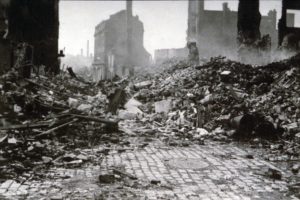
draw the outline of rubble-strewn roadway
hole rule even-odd
[[[155,137],[155,135],[146,137],[139,137],[138,132],[134,138],[132,133],[123,137],[129,137],[134,145],[129,148],[122,148],[118,145],[112,145],[110,153],[104,157],[97,157],[97,152],[103,152],[103,147],[99,146],[92,149],[77,149],[97,158],[93,163],[79,168],[52,168],[48,170],[42,180],[31,180],[30,178],[22,183],[17,183],[13,181],[7,181],[2,184],[0,191],[3,199],[100,199],[209,199],[213,200],[226,199],[297,199],[289,190],[286,179],[290,174],[257,156],[251,149],[246,147],[242,149],[238,147],[237,143],[223,143],[207,140],[204,145],[195,144],[187,147],[175,147],[169,146]],[[276,180],[266,172],[271,168],[283,174],[281,180]],[[99,174],[104,179],[99,183]],[[140,144],[146,142],[145,148]]]
[[[265,66],[251,66],[217,57],[200,66],[194,66],[184,62],[172,63],[166,71],[153,75],[136,77],[129,80],[104,81],[97,83],[91,83],[74,76],[63,73],[59,76],[52,78],[34,76],[29,79],[22,79],[17,71],[12,70],[0,78],[0,105],[3,115],[0,122],[0,199],[43,199],[48,200],[123,199],[127,200],[152,199],[268,199],[272,200],[300,198],[300,167],[299,163],[300,149],[300,91],[300,54],[289,59],[272,63]]]

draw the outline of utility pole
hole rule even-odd
[[[132,63],[132,0],[126,0],[126,16],[127,34],[127,42],[126,40],[127,47],[127,57],[126,64],[128,68],[130,77],[132,74],[133,76],[134,71]]]

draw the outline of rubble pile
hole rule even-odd
[[[139,108],[147,113],[151,113],[148,121],[152,123],[153,121],[159,124],[158,128],[166,127],[164,131],[174,135],[179,131],[181,135],[185,134],[193,139],[202,135],[210,135],[217,139],[223,140],[233,135],[242,138],[248,138],[259,137],[269,139],[276,139],[282,136],[287,139],[293,139],[298,140],[300,129],[299,119],[300,111],[299,103],[300,99],[299,93],[300,87],[300,75],[299,71],[300,55],[298,54],[290,58],[279,62],[275,62],[264,66],[254,66],[228,60],[224,57],[219,57],[213,58],[208,62],[200,66],[195,67],[187,65],[179,67],[170,68],[162,73],[153,76],[152,79],[144,80],[144,82],[149,82],[141,87],[134,88],[137,92],[135,98],[144,104]],[[134,85],[141,85],[139,82]]]
[[[121,153],[127,150],[146,147],[155,137],[171,146],[187,146],[194,144],[204,145],[206,137],[226,143],[234,138],[250,140],[250,144],[269,147],[270,155],[266,153],[266,159],[271,161],[292,160],[299,160],[300,142],[300,98],[299,94],[300,82],[300,54],[289,59],[262,66],[253,66],[229,60],[223,57],[216,57],[201,65],[196,66],[186,61],[174,62],[171,67],[167,67],[162,73],[140,76],[131,81],[127,79],[116,79],[112,81],[101,81],[97,83],[87,82],[72,72],[64,73],[54,77],[34,76],[27,78],[21,77],[17,71],[12,70],[0,78],[0,145],[0,179],[20,179],[20,181],[27,179],[33,174],[43,176],[39,171],[53,165],[59,167],[78,167],[90,162],[99,162],[102,156],[112,152]],[[117,178],[115,172],[98,177],[100,182],[104,182],[111,178]],[[96,152],[91,152],[91,147],[100,144],[102,149]],[[295,165],[292,170],[299,171],[299,166]],[[118,123],[121,118],[126,121]],[[122,134],[118,128],[119,123]],[[82,150],[87,147],[86,151]]]
[[[106,111],[109,102],[106,94],[102,93],[101,88],[94,86],[79,79],[75,79],[64,73],[58,76],[52,78],[40,76],[35,76],[29,79],[20,78],[16,71],[12,70],[1,77],[0,82],[1,119],[0,126],[0,141],[1,145],[0,152],[0,174],[2,179],[8,179],[16,176],[22,174],[52,165],[61,166],[61,165],[72,166],[77,166],[89,160],[89,155],[78,151],[74,153],[74,149],[81,147],[90,147],[100,142],[110,142],[111,138],[119,136],[118,129],[118,121]]]
[[[142,78],[145,74],[149,74],[153,75],[157,73],[161,73],[162,71],[171,70],[175,68],[182,67],[184,68],[192,64],[189,60],[175,57],[176,58],[171,58],[164,60],[164,61],[153,64],[150,66],[143,67],[137,68],[135,70],[135,74],[137,78]],[[206,61],[205,59],[201,59],[201,62]]]

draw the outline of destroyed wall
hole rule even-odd
[[[238,20],[237,24],[239,37],[238,35],[239,42],[240,44],[247,43],[247,45],[251,45],[255,43],[255,41],[259,40],[261,36],[260,30],[261,16],[260,12],[259,11],[259,0],[254,0],[250,1],[246,0],[239,0],[238,11]]]
[[[7,16],[8,24],[8,34],[5,43],[11,45],[11,48],[6,50],[12,52],[16,47],[18,43],[25,42],[34,47],[34,51],[33,56],[33,61],[35,65],[45,65],[48,69],[48,70],[58,74],[59,66],[57,61],[58,51],[58,37],[59,27],[58,4],[58,0],[35,0],[27,1],[11,0],[7,7],[4,9]],[[4,48],[2,44],[0,49]]]
[[[278,23],[279,41],[279,45],[285,48],[292,50],[300,50],[300,44],[299,46],[300,38],[300,28],[298,28],[294,27],[295,23],[294,25],[295,20],[290,18],[295,15],[287,13],[288,8],[289,9],[294,10],[300,10],[300,3],[299,1],[289,0],[283,0],[282,3],[282,16]]]
[[[188,49],[186,48],[174,48],[170,49],[159,49],[155,50],[154,55],[155,62],[156,64],[160,64],[169,59],[184,59],[188,57]]]
[[[189,0],[188,9],[188,24],[187,37],[187,41],[196,40],[197,25],[196,21],[197,23],[197,1],[193,0]]]
[[[232,11],[228,8],[228,4],[224,2],[222,11],[208,10],[204,10],[204,5],[205,1],[193,1],[189,0],[189,13],[187,37],[188,42],[189,41],[197,40],[200,56],[209,56],[220,55],[220,54],[231,57],[233,52],[235,52],[237,48],[236,40],[237,36],[237,18],[238,14],[236,11]],[[272,42],[274,48],[277,47],[277,43],[276,16],[276,12],[271,10],[267,16],[262,16],[261,30],[263,34],[270,34],[273,44]]]
[[[271,36],[271,40],[272,48],[274,49],[278,47],[278,38],[277,21],[277,14],[276,10],[270,10],[267,16],[263,16],[261,17],[260,30],[262,36],[268,34]],[[294,19],[294,15],[293,18],[291,19]]]
[[[6,13],[6,5],[2,4],[2,1],[0,4],[0,74],[4,74],[10,67],[10,53],[9,48],[10,50],[10,45],[9,41],[5,38],[7,34],[8,30],[7,16]]]
[[[104,73],[105,74],[100,76],[104,79],[114,75],[115,74],[122,76],[126,74],[127,69],[126,65],[127,53],[127,48],[126,43],[127,37],[126,16],[126,12],[127,11],[123,10],[113,15],[111,15],[109,19],[102,22],[96,26],[95,33],[95,53],[94,67],[98,67],[101,72],[98,73]],[[144,35],[144,30],[143,23],[139,20],[138,16],[132,16],[132,57],[131,61],[134,66],[144,66],[149,64],[150,60],[150,55],[145,49],[143,45]]]

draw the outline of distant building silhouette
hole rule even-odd
[[[126,15],[126,10],[123,10],[111,16],[108,20],[103,21],[96,26],[95,30],[94,61],[93,66],[97,74],[96,80],[108,79],[116,75],[121,76],[128,75],[129,71],[127,60],[127,46],[126,42],[127,38]],[[150,55],[145,49],[143,45],[144,35],[144,30],[143,23],[139,20],[138,16],[132,16],[132,42],[131,46],[132,50],[131,55],[131,64],[136,67],[148,65],[150,61]]]

